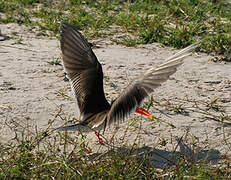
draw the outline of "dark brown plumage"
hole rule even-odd
[[[155,68],[150,69],[140,76],[133,80],[133,83],[128,86],[118,97],[112,104],[108,103],[105,97],[103,86],[103,74],[102,67],[87,41],[75,27],[66,23],[62,23],[61,26],[61,41],[60,39],[63,61],[63,65],[69,79],[70,79],[72,87],[80,112],[81,118],[79,124],[59,128],[59,131],[79,129],[86,130],[93,129],[93,130],[107,126],[113,123],[118,123],[123,120],[136,108],[141,105],[142,101],[159,86],[169,78],[169,76],[176,72],[177,68],[182,64],[185,57],[189,55],[188,52],[195,48],[198,43],[192,45],[182,50],[173,56],[167,59],[167,62]]]

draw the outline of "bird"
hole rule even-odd
[[[164,82],[168,80],[171,75],[175,73],[178,67],[182,64],[184,59],[191,54],[191,51],[197,47],[199,43],[199,41],[185,48],[167,59],[166,62],[156,67],[152,67],[136,78],[119,94],[117,98],[110,103],[106,99],[103,86],[103,71],[102,66],[98,60],[90,45],[83,35],[79,32],[78,28],[65,22],[62,22],[60,28],[60,41],[62,61],[67,77],[70,81],[74,96],[77,103],[80,114],[79,123],[68,126],[63,126],[58,128],[59,131],[68,131],[72,130],[87,131],[95,131],[96,136],[99,138],[99,142],[104,143],[100,140],[98,131],[104,130],[111,125],[117,125],[122,122],[135,110],[137,113],[145,115],[150,118],[152,117],[145,109],[139,108],[143,101],[147,97],[158,87]]]

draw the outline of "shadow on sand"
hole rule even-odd
[[[153,148],[149,146],[145,146],[131,150],[131,147],[127,147],[125,146],[112,149],[103,154],[99,153],[94,153],[96,154],[91,155],[91,158],[103,158],[112,153],[116,153],[128,155],[137,155],[141,158],[148,155],[148,157],[151,161],[154,167],[157,168],[163,168],[167,166],[172,166],[176,165],[178,161],[184,159],[185,162],[192,162],[204,161],[212,163],[217,163],[222,159],[221,154],[218,150],[212,149],[207,150],[203,150],[199,147],[190,145],[187,145],[182,139],[178,139],[178,146],[177,144],[179,150],[171,151],[169,151]]]

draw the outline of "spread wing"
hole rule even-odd
[[[60,39],[63,62],[63,65],[68,77],[71,81],[72,88],[80,111],[80,115],[83,116],[90,113],[94,113],[110,108],[110,106],[105,97],[103,87],[103,73],[101,65],[98,61],[90,46],[87,41],[75,27],[66,23],[62,23],[60,28],[61,40]]]
[[[166,60],[167,62],[161,65],[156,68],[152,68],[147,71],[139,77],[133,81],[133,83],[128,86],[119,96],[114,102],[112,105],[110,110],[108,114],[107,123],[109,125],[113,122],[115,123],[121,121],[123,121],[130,113],[132,111],[139,106],[140,106],[145,97],[146,97],[151,93],[159,86],[164,82],[169,79],[170,76],[175,73],[178,67],[183,63],[183,59],[192,53],[188,53],[195,48],[199,43],[199,42],[187,47]]]

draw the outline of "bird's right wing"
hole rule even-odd
[[[69,24],[63,22],[61,25],[60,32],[61,39],[60,41],[64,68],[66,72],[68,77],[71,81],[73,91],[76,98],[81,115],[89,114],[102,110],[109,108],[110,106],[105,97],[103,87],[103,73],[101,65],[97,59],[86,39],[82,35],[75,27]]]
[[[183,59],[191,54],[190,51],[191,51],[200,43],[198,42],[194,44],[185,48],[174,55],[167,59],[167,62],[162,64],[156,68],[152,68],[148,70],[138,78],[133,81],[133,83],[128,86],[119,96],[114,102],[108,114],[107,123],[108,124],[115,123],[119,123],[119,121],[124,121],[125,117],[129,115],[131,111],[140,106],[145,97],[146,97],[151,93],[159,86],[164,82],[170,78],[168,77],[175,73],[178,67],[183,63]]]

